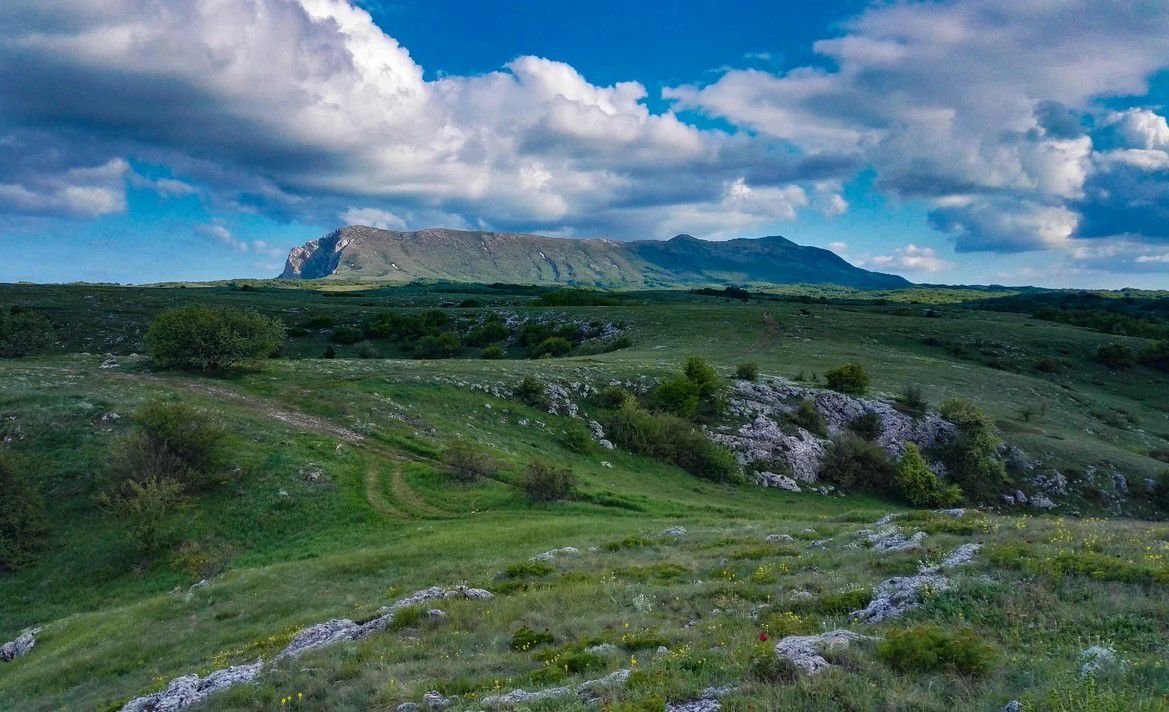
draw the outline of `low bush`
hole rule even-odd
[[[225,369],[266,359],[279,353],[285,339],[285,331],[282,323],[249,310],[201,305],[189,305],[169,309],[158,315],[150,325],[144,337],[147,350],[153,361],[161,367],[187,370],[210,371]]]
[[[995,434],[993,424],[985,414],[971,403],[960,399],[952,399],[942,404],[941,415],[958,427],[958,434],[943,450],[942,459],[947,468],[950,479],[959,485],[968,498],[979,502],[994,499],[1008,482],[1005,465],[999,453],[1000,440]]]
[[[1161,513],[1169,514],[1169,470],[1167,470],[1154,480],[1153,486],[1149,494],[1150,501]]]
[[[450,333],[443,333],[436,335],[428,335],[418,339],[414,346],[414,357],[421,359],[441,359],[454,358],[462,352],[462,344],[458,335]]]
[[[1128,369],[1135,365],[1137,360],[1135,352],[1125,344],[1112,343],[1099,346],[1095,352],[1094,359],[1099,363],[1111,369]]]
[[[759,374],[759,369],[757,364],[753,362],[747,362],[737,365],[735,374],[737,379],[749,381],[757,381]]]
[[[525,376],[513,391],[513,398],[529,406],[540,409],[545,409],[549,406],[549,401],[544,384],[533,376]]]
[[[1169,339],[1166,339],[1142,349],[1138,356],[1138,360],[1142,365],[1165,372],[1169,372]]]
[[[870,385],[870,377],[866,369],[860,364],[852,363],[843,365],[827,370],[824,375],[826,384],[829,389],[843,393],[857,396],[864,395]]]
[[[560,336],[553,336],[543,340],[532,350],[531,355],[534,357],[559,357],[567,355],[572,350],[573,346],[572,342],[568,339]]]
[[[906,450],[900,461],[895,478],[895,483],[898,493],[913,506],[934,508],[955,506],[962,499],[962,493],[958,485],[945,485],[928,466],[918,447],[912,443],[905,443]]]
[[[21,470],[13,459],[0,452],[0,573],[18,570],[33,565],[40,553],[47,545],[50,532],[47,521],[44,501],[39,491]]]
[[[821,615],[832,615],[836,616],[845,615],[868,606],[872,598],[872,590],[868,588],[854,588],[823,594],[815,598],[794,603],[792,607],[797,611]]]
[[[509,646],[511,650],[519,652],[525,652],[541,645],[548,644],[554,642],[554,637],[547,629],[540,631],[536,631],[526,625],[513,632],[512,638]]]
[[[778,656],[771,647],[767,645],[766,649],[753,655],[747,669],[747,677],[753,681],[769,685],[791,684],[801,679],[801,670],[790,659]]]
[[[682,375],[665,379],[652,393],[651,404],[655,410],[671,414],[680,418],[691,419],[697,415],[699,404],[699,385]]]
[[[480,355],[482,359],[494,360],[501,359],[505,356],[505,351],[499,344],[489,344],[483,348]]]
[[[561,500],[568,497],[575,485],[575,476],[568,467],[551,463],[538,458],[530,461],[519,481],[519,486],[532,502],[547,502]]]
[[[817,408],[813,399],[809,398],[802,401],[789,417],[792,423],[819,437],[827,437],[827,421]]]
[[[873,441],[879,438],[884,430],[884,425],[883,420],[880,414],[872,411],[866,411],[866,412],[850,421],[847,426],[849,430],[865,440]]]
[[[498,464],[495,459],[483,449],[467,441],[457,441],[446,448],[443,452],[441,458],[448,471],[455,479],[465,482],[471,482],[482,478],[494,476],[498,469]]]
[[[738,481],[742,476],[741,470],[732,453],[726,448],[711,441],[690,422],[669,414],[648,412],[641,408],[632,400],[626,400],[622,406],[603,417],[610,440],[635,453],[673,463],[699,477],[720,482]]]
[[[537,578],[551,574],[555,571],[555,567],[547,562],[543,561],[534,561],[528,560],[515,563],[508,566],[502,573],[503,578],[508,579],[514,579]]]
[[[203,490],[223,482],[225,475],[223,453],[227,432],[213,423],[201,412],[187,405],[152,399],[141,406],[133,413],[132,420],[137,427],[135,431],[119,439],[114,445],[113,462],[120,475],[137,483],[152,479],[173,481],[188,491]]]
[[[926,624],[906,629],[891,631],[876,649],[877,657],[895,669],[906,672],[924,672],[945,671],[974,677],[984,675],[990,671],[994,658],[993,649],[968,628],[949,630],[935,624]]]
[[[897,402],[905,412],[918,416],[924,415],[929,406],[928,400],[925,395],[924,389],[919,384],[906,384],[897,399]]]
[[[170,479],[152,477],[143,481],[128,480],[117,490],[99,495],[98,505],[106,514],[126,527],[128,535],[142,552],[152,552],[162,544],[166,536],[168,520],[171,514],[182,502],[182,485]]]
[[[0,309],[0,357],[22,357],[42,350],[52,342],[54,335],[52,324],[48,318],[37,312],[25,310],[18,307],[12,307],[6,310]]]
[[[590,431],[583,423],[574,420],[569,422],[559,436],[558,441],[565,449],[578,454],[585,454],[595,450],[595,442]]]
[[[355,344],[363,340],[365,334],[359,329],[354,327],[344,326],[335,328],[329,340],[340,345],[350,345]]]
[[[891,488],[897,470],[885,451],[878,445],[846,432],[833,440],[826,453],[821,467],[820,478],[836,485],[847,491],[885,491]]]

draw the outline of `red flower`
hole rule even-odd
[[[759,632],[758,637],[759,641],[764,642],[768,641],[770,639],[769,638],[768,634],[764,632]]]

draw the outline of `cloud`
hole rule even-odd
[[[409,222],[407,215],[448,215],[458,223],[576,231],[595,228],[618,237],[659,237],[649,218],[669,209],[711,225],[726,206],[725,186],[739,184],[757,196],[778,195],[773,210],[757,204],[735,212],[744,230],[792,218],[809,203],[793,198],[807,181],[845,178],[856,170],[855,162],[807,162],[787,155],[777,162],[767,139],[696,128],[669,111],[654,114],[646,107],[647,88],[635,81],[596,86],[566,63],[523,55],[495,72],[427,81],[407,50],[374,23],[367,11],[342,0],[243,0],[239,2],[123,0],[99,5],[74,0],[50,4],[10,0],[0,14],[0,132],[54,124],[67,156],[83,138],[95,150],[166,166],[185,184],[208,185],[208,199],[220,209],[262,212],[275,218],[329,222],[353,209],[380,211]],[[168,195],[181,187],[156,181],[152,187]],[[381,215],[383,225],[401,224]]]
[[[236,238],[230,229],[226,226],[220,223],[214,223],[212,224],[201,225],[196,228],[200,233],[233,250],[239,252],[249,252],[249,247],[247,243]]]
[[[407,225],[401,217],[391,212],[375,208],[349,208],[340,216],[343,222],[348,225],[363,225],[376,228],[392,230],[407,230]]]
[[[815,49],[831,67],[801,67],[782,73],[733,70],[707,86],[675,86],[664,92],[679,108],[703,112],[774,138],[805,152],[859,153],[876,174],[878,189],[900,198],[922,200],[931,205],[930,224],[952,236],[960,252],[1064,249],[1082,226],[1094,226],[1093,203],[1105,202],[1109,221],[1119,212],[1134,209],[1144,214],[1124,222],[1143,230],[1162,215],[1142,207],[1160,194],[1161,176],[1144,181],[1106,174],[1107,161],[1100,151],[1105,132],[1130,148],[1163,150],[1169,137],[1164,117],[1137,107],[1118,112],[1103,107],[1105,99],[1146,94],[1150,75],[1169,64],[1169,5],[1159,4],[1135,6],[1085,0],[1061,3],[1011,0],[975,0],[967,2],[877,4],[845,25],[845,35],[816,42]]]
[[[953,268],[953,264],[937,256],[933,248],[908,244],[903,247],[896,249],[893,254],[869,257],[856,260],[857,265],[881,269],[923,273],[934,273],[947,271]]]
[[[841,254],[846,252],[848,248],[847,243],[839,241],[828,243],[828,248],[834,252]]]

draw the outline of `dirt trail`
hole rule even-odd
[[[250,412],[279,421],[298,430],[334,438],[351,445],[361,452],[372,456],[363,478],[365,496],[370,505],[383,514],[397,519],[450,517],[452,514],[426,503],[411,487],[404,477],[403,465],[406,460],[425,460],[416,456],[407,456],[371,443],[361,434],[323,418],[292,409],[272,399],[239,392],[221,384],[145,374],[109,373],[110,377],[154,382],[243,406]],[[392,468],[390,491],[395,502],[388,501],[382,491],[382,471],[387,464]]]
[[[778,321],[773,317],[769,311],[764,311],[762,315],[762,322],[763,328],[762,332],[745,354],[757,353],[771,347],[774,343],[780,339],[782,332],[782,328]]]

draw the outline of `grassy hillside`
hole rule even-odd
[[[55,343],[43,355],[0,360],[0,439],[45,496],[50,536],[35,566],[0,576],[0,643],[35,624],[43,628],[33,652],[0,666],[0,707],[17,710],[112,709],[181,675],[272,658],[304,627],[333,618],[368,619],[382,606],[429,586],[465,583],[495,592],[492,601],[441,601],[442,621],[407,615],[392,630],[273,665],[256,680],[209,699],[204,709],[393,709],[432,690],[460,698],[452,709],[482,709],[483,698],[516,689],[543,690],[630,669],[628,681],[601,691],[609,709],[654,710],[724,685],[723,709],[995,709],[1015,698],[1032,710],[1149,710],[1169,708],[1165,644],[1169,629],[1169,529],[1140,494],[1143,481],[1166,468],[1154,455],[1169,448],[1169,376],[1141,365],[1115,372],[1094,360],[1099,345],[1119,341],[1138,351],[1153,342],[1013,313],[884,301],[730,300],[677,293],[627,293],[613,306],[538,306],[533,290],[422,286],[325,292],[259,287],[253,288],[2,287],[0,303],[45,313],[55,325]],[[920,548],[882,554],[861,534],[887,513],[911,511],[901,502],[868,495],[826,496],[702,481],[672,466],[625,452],[572,446],[565,434],[580,423],[518,403],[506,395],[526,376],[563,384],[652,381],[674,372],[689,355],[703,356],[729,378],[737,363],[755,361],[764,374],[810,380],[839,362],[863,362],[878,393],[893,397],[907,383],[919,383],[933,404],[953,395],[969,398],[990,413],[1007,439],[1039,463],[1080,483],[1098,472],[1123,474],[1135,497],[1072,498],[1049,514],[990,509],[957,517],[919,510],[898,521],[903,533],[925,532]],[[120,478],[111,458],[114,441],[135,429],[129,416],[150,397],[189,404],[227,429],[225,483],[192,496],[165,524],[164,545],[145,555],[128,540],[123,522],[103,514],[94,501]],[[610,352],[549,359],[482,360],[470,346],[453,359],[422,360],[391,338],[336,344],[335,333],[385,313],[420,314],[438,308],[458,318],[495,311],[547,321],[620,324],[631,345]],[[217,377],[155,371],[142,354],[142,332],[161,308],[194,301],[253,307],[303,331],[261,369]],[[827,656],[834,667],[811,678],[775,668],[773,648],[784,636],[843,628],[892,639],[931,623],[975,637],[962,664],[905,668],[907,656],[874,639]],[[970,566],[949,572],[951,586],[903,617],[868,626],[850,618],[886,578],[912,574],[968,543],[983,544]],[[514,485],[534,456],[569,466],[578,478],[577,494],[565,503],[531,504]],[[470,484],[454,482],[440,459],[443,449],[458,441],[471,441],[500,463],[491,476]],[[1121,662],[1083,676],[1081,652],[1095,645],[1113,649]],[[528,705],[532,709],[587,709],[573,695]],[[524,626],[552,640],[512,649],[513,635]],[[566,545],[580,550],[534,564],[530,557]],[[1052,373],[1036,366],[1049,357],[1066,363]]]

